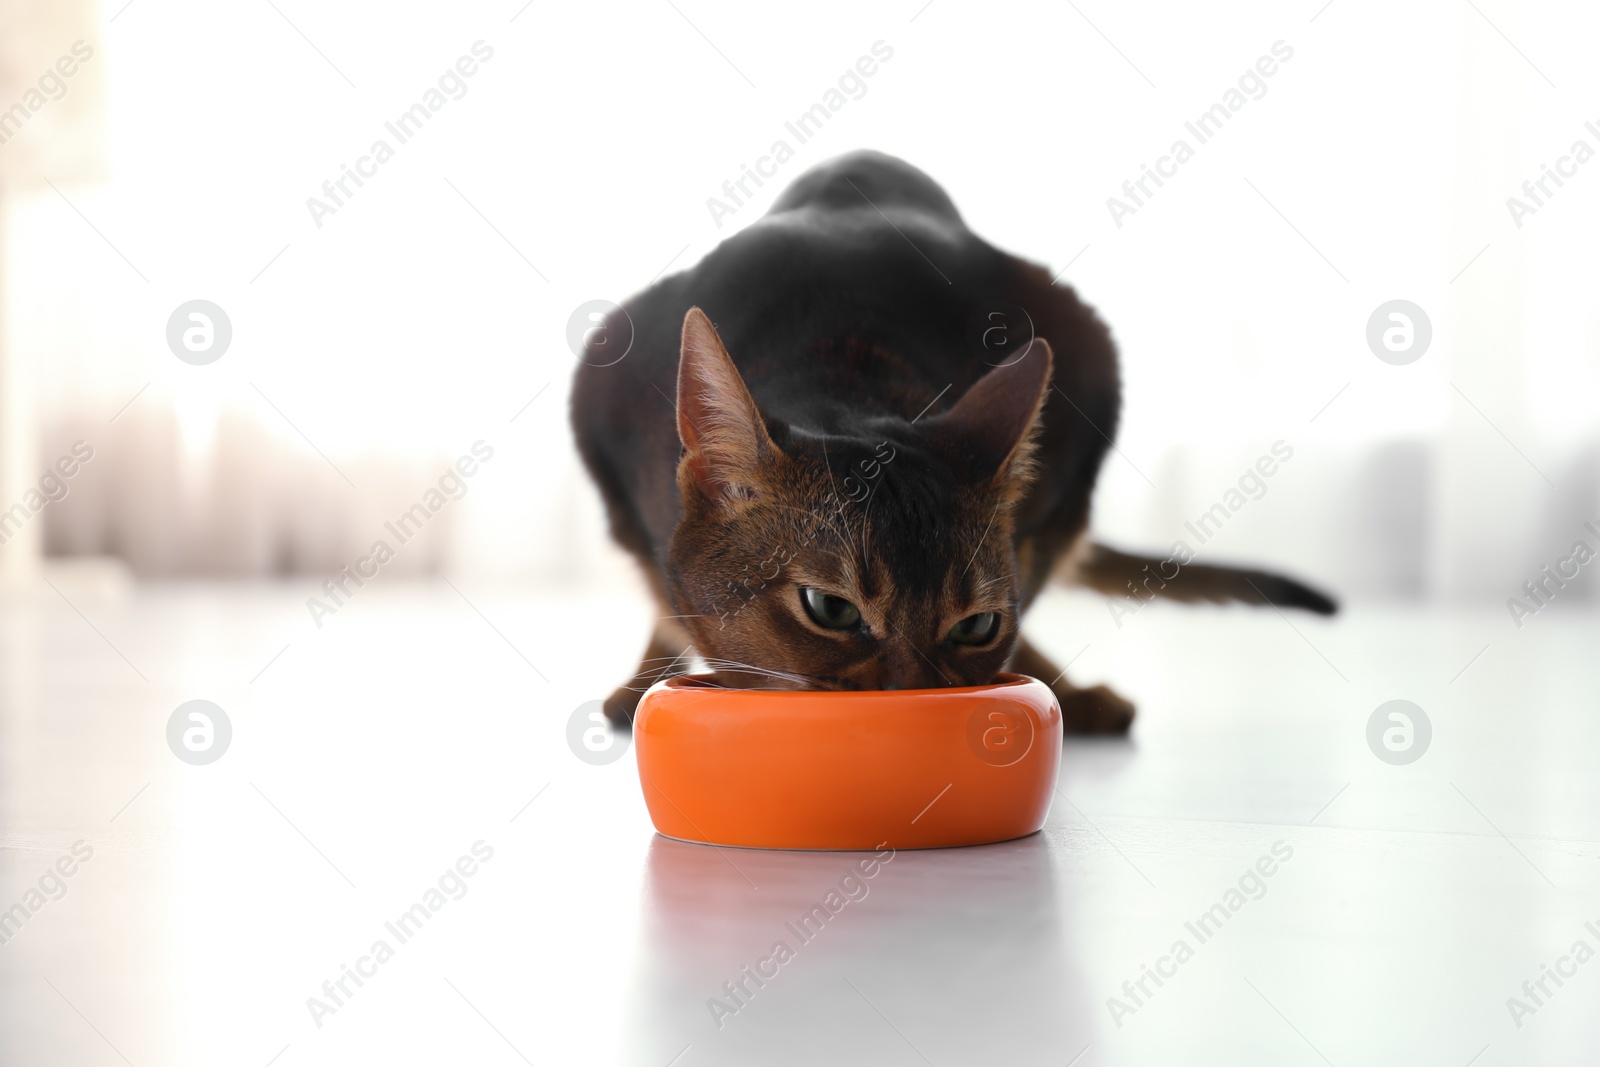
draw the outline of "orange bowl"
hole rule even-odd
[[[639,705],[634,724],[634,744],[644,798],[658,833],[690,842],[757,848],[824,850],[942,847],[996,842],[1035,833],[1044,823],[1057,777],[1062,740],[1061,712],[1049,687],[1031,677],[1000,675],[994,684],[975,687],[875,692],[740,690],[718,688],[699,676],[680,676],[652,686]]]

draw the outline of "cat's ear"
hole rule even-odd
[[[755,497],[761,467],[779,455],[766,429],[763,417],[709,318],[696,306],[687,312],[683,326],[677,386],[677,412],[679,436],[685,451],[678,478],[685,491],[693,489],[714,503],[745,500]]]
[[[951,409],[928,421],[984,477],[1015,483],[1019,491],[1033,478],[1032,439],[1052,380],[1053,353],[1046,340],[1037,337],[1020,356],[985,373]]]

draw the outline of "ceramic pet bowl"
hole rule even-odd
[[[1001,674],[994,684],[975,687],[875,692],[741,690],[718,688],[699,675],[678,677],[655,684],[641,700],[634,722],[634,747],[645,800],[658,833],[685,841],[754,848],[825,850],[944,847],[1001,841],[1031,834],[1044,824],[1056,780],[1062,742],[1061,712],[1049,687],[1032,678]]]

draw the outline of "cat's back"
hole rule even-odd
[[[1026,309],[1035,334],[1049,339],[1055,350],[1055,383],[1077,408],[1046,407],[1041,459],[1058,450],[1081,453],[1091,470],[1115,426],[1118,395],[1115,355],[1104,325],[1066,288],[1053,285],[1049,271],[998,250],[967,228],[948,193],[918,168],[882,153],[862,151],[825,162],[799,176],[760,219],[723,241],[692,268],[657,282],[622,305],[633,346],[621,363],[580,366],[571,403],[579,447],[608,496],[652,515],[657,545],[677,504],[673,475],[679,451],[674,411],[680,334],[687,309],[698,306],[708,314],[762,411],[788,425],[841,434],[885,414],[909,420],[943,397],[948,405],[994,364],[972,348],[973,325],[982,310],[998,302]]]
[[[1016,262],[993,248],[967,229],[950,197],[932,178],[912,165],[877,151],[859,151],[825,162],[799,176],[760,219],[723,241],[691,269],[661,280],[623,304],[634,346],[625,362],[614,368],[581,367],[576,385],[580,394],[604,391],[614,406],[621,394],[631,399],[652,391],[673,395],[678,356],[678,337],[685,311],[695,305],[708,312],[755,397],[775,415],[797,417],[825,382],[848,386],[853,373],[872,377],[884,369],[829,356],[846,344],[897,354],[897,374],[950,381],[945,367],[949,338],[962,335],[960,311],[1004,288]],[[874,390],[856,390],[853,395],[866,402]]]
[[[824,163],[802,174],[784,191],[762,218],[718,247],[701,263],[702,284],[725,282],[756,270],[810,287],[815,294],[831,285],[838,298],[861,297],[863,302],[887,285],[902,294],[960,284],[962,277],[992,270],[998,258],[993,249],[968,229],[947,192],[926,173],[901,160],[876,151],[858,151]]]
[[[767,378],[793,382],[794,376],[835,377],[849,368],[820,366],[817,361],[846,337],[897,353],[914,364],[938,359],[953,326],[952,313],[1007,287],[1018,263],[969,231],[945,189],[918,168],[880,152],[861,150],[821,164],[798,177],[759,220],[727,239],[660,294],[666,300],[641,300],[647,314],[659,308],[678,322],[691,303],[707,310],[758,400]],[[945,372],[929,367],[930,379]]]
[[[845,155],[816,166],[794,181],[769,209],[768,218],[801,211],[830,212],[848,212],[866,208],[905,210],[920,212],[958,227],[964,227],[954,203],[942,187],[923,171],[901,160],[877,151],[863,150]]]

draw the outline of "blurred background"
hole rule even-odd
[[[811,5],[803,13],[650,3],[616,9],[512,3],[438,6],[7,0],[0,21],[0,204],[4,327],[0,371],[0,506],[10,507],[79,439],[95,453],[54,501],[0,547],[5,573],[22,577],[53,561],[111,560],[139,579],[323,577],[359,555],[476,440],[495,457],[387,573],[456,575],[573,588],[634,586],[577,462],[564,412],[575,360],[564,339],[568,317],[586,300],[622,298],[696,259],[758,215],[807,166],[863,146],[902,156],[943,182],[972,226],[995,244],[1057,270],[1111,324],[1124,356],[1125,420],[1096,501],[1094,527],[1113,543],[1164,550],[1277,439],[1295,456],[1205,553],[1285,565],[1352,597],[1503,601],[1600,517],[1600,315],[1594,303],[1600,165],[1583,166],[1519,225],[1505,203],[1590,132],[1593,69],[1583,52],[1600,12],[1565,11],[1560,32],[1519,6],[1428,3],[1381,11],[1361,0],[1287,13],[1268,3],[1163,10],[1160,35],[1133,9],[999,3],[985,21],[940,17],[944,5]],[[1415,302],[1431,320],[1432,345],[1407,366],[1379,361],[1365,342],[1368,316],[1394,298]],[[199,298],[224,309],[233,337],[221,359],[195,366],[173,357],[165,333],[175,308]],[[785,130],[879,41],[893,54],[804,145]],[[1292,53],[1204,145],[1183,127],[1219,102],[1274,46]],[[796,153],[734,213],[717,219],[706,203],[782,138]],[[1182,138],[1197,150],[1136,212],[1116,218],[1106,203]],[[394,150],[333,212],[307,207],[382,139]],[[386,127],[433,90],[440,106],[403,145]],[[45,78],[74,49],[91,52],[68,78]],[[1562,596],[1593,599],[1592,582]]]

